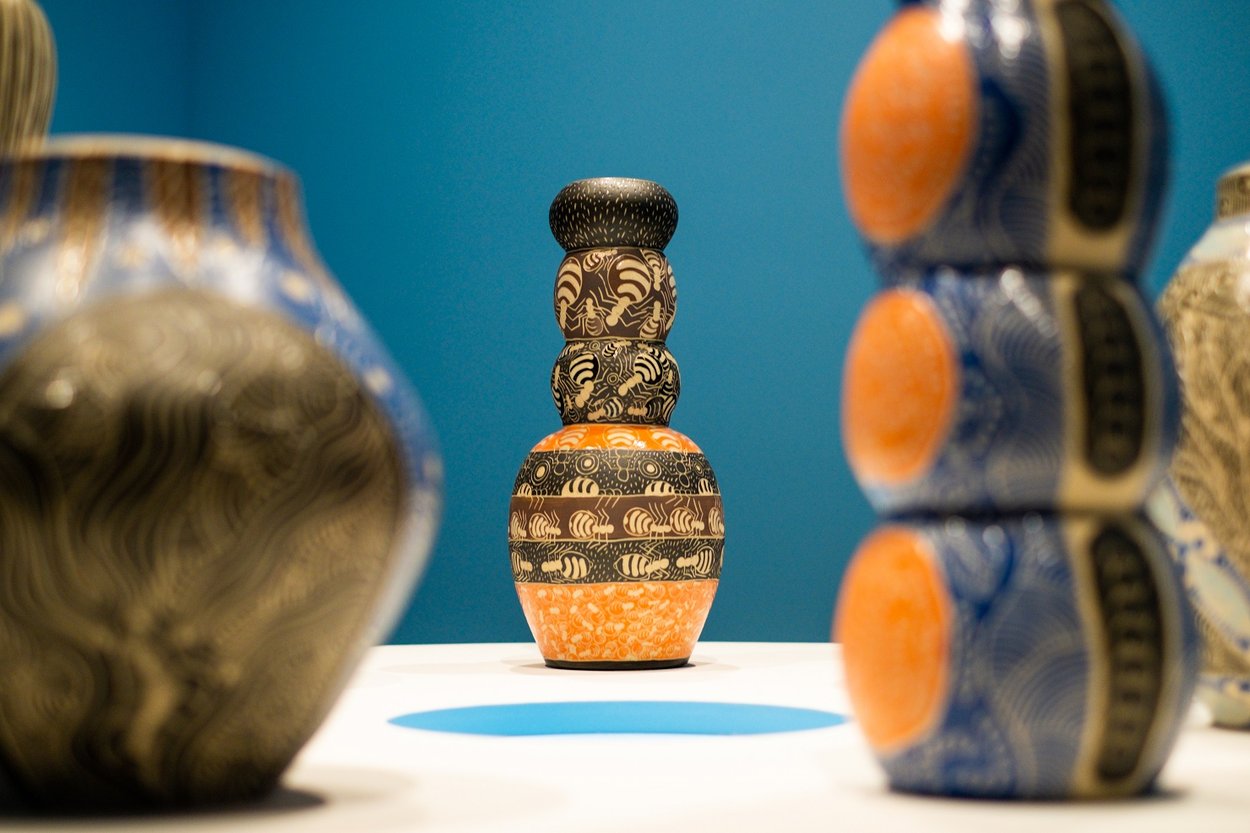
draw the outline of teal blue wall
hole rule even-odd
[[[39,0],[52,26],[59,51],[59,84],[52,128],[54,132],[102,131],[183,134],[191,127],[192,100],[188,81],[192,72],[192,39],[187,4],[178,0]]]
[[[97,129],[178,132],[255,149],[294,166],[304,178],[312,227],[326,259],[421,390],[444,440],[448,477],[446,521],[426,579],[394,638],[398,641],[528,640],[511,584],[505,546],[506,502],[516,469],[532,444],[559,425],[547,388],[549,369],[562,343],[551,314],[550,292],[561,253],[546,228],[547,205],[563,183],[588,175],[626,175],[657,179],[677,196],[682,221],[668,252],[677,274],[681,307],[669,345],[681,364],[684,391],[672,424],[701,444],[720,475],[729,529],[725,574],[704,637],[739,640],[825,640],[836,587],[847,557],[873,520],[848,471],[837,440],[840,367],[851,326],[875,286],[841,201],[836,162],[838,113],[854,64],[893,9],[890,2],[546,2],[538,3],[309,0],[44,0],[61,43],[63,87],[54,125],[59,132]],[[1245,0],[1122,0],[1120,7],[1156,61],[1174,115],[1174,184],[1156,259],[1145,281],[1155,291],[1208,221],[1213,180],[1221,169],[1250,156],[1250,62],[1244,58],[1250,6]]]

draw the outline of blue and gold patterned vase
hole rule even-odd
[[[1171,749],[1193,692],[1198,641],[1188,604],[1159,533],[1141,509],[1164,474],[1179,427],[1177,383],[1170,353],[1136,280],[1157,220],[1166,169],[1166,121],[1156,85],[1140,50],[1104,0],[931,0],[905,3],[864,57],[847,96],[842,127],[842,166],[847,205],[885,285],[862,313],[849,347],[843,382],[843,438],[850,467],[884,523],[855,553],[842,584],[835,624],[853,704],[863,730],[895,789],[939,795],[1039,799],[1127,796],[1149,790]]]
[[[297,178],[276,164],[240,151],[189,142],[84,136],[0,159],[0,664],[0,792],[44,807],[188,805],[252,798],[267,792],[323,719],[364,650],[392,625],[430,550],[441,502],[441,468],[430,424],[416,396],[319,259],[306,230]]]
[[[1169,482],[1152,501],[1154,516],[1169,535],[1173,554],[1184,569],[1185,585],[1196,606],[1203,643],[1203,668],[1198,691],[1219,726],[1250,729],[1250,518],[1245,509],[1250,483],[1250,444],[1245,440],[1250,429],[1250,348],[1246,338],[1250,307],[1250,164],[1226,172],[1217,185],[1217,218],[1186,258],[1160,298],[1159,311],[1168,331],[1183,384],[1184,402],[1181,437],[1172,460]]]

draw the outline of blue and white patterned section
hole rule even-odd
[[[1060,525],[1033,514],[988,524],[957,518],[917,527],[931,542],[946,575],[953,618],[950,653],[950,697],[943,720],[927,739],[882,761],[893,788],[923,793],[989,797],[1028,797],[1061,796],[1070,792],[1086,722],[1090,669],[1089,638],[1079,610],[1077,581]]]
[[[894,789],[931,794],[1001,798],[1062,798],[1137,794],[1151,785],[1169,754],[1188,706],[1197,659],[1197,642],[1188,606],[1171,588],[1172,568],[1154,530],[1137,518],[1023,514],[988,520],[953,517],[909,526],[929,540],[945,578],[951,612],[948,693],[943,715],[928,733],[905,748],[878,755]],[[1129,578],[1120,552],[1107,554],[1097,543],[1108,530],[1128,542],[1130,559],[1144,570]]]
[[[1145,59],[1107,3],[1088,4],[1105,23],[1124,57],[1134,112],[1124,129],[1132,135],[1132,182],[1142,185],[1129,188],[1126,214],[1110,229],[1086,229],[1069,208],[1067,190],[1056,179],[1056,170],[1069,171],[1075,165],[1071,133],[1077,129],[1068,109],[1070,56],[1066,56],[1055,10],[1059,0],[927,0],[909,4],[940,8],[959,40],[969,48],[978,78],[978,120],[973,130],[974,143],[960,180],[933,222],[903,243],[868,245],[875,269],[884,276],[909,267],[944,264],[966,269],[1011,264],[1038,267],[1080,268],[1136,275],[1145,261],[1160,211],[1167,172],[1166,113],[1157,82]],[[1089,241],[1121,240],[1109,248]],[[1051,65],[1052,55],[1064,56],[1065,64]]]
[[[936,306],[956,352],[960,377],[954,415],[946,438],[932,465],[909,483],[888,485],[861,480],[861,485],[875,509],[886,518],[933,512],[963,513],[1066,510],[1127,511],[1138,505],[1162,474],[1175,438],[1177,418],[1174,372],[1158,327],[1138,291],[1123,281],[1110,282],[1104,303],[1118,314],[1119,327],[1113,330],[1096,321],[1086,326],[1076,319],[1072,297],[1084,278],[1074,273],[1045,273],[1009,268],[973,273],[944,269],[906,273],[891,285],[922,291]],[[1136,407],[1142,420],[1138,452],[1118,473],[1093,472],[1081,434],[1093,431],[1087,392],[1080,379],[1085,359],[1109,351],[1114,362],[1126,348],[1139,354],[1141,363],[1128,381],[1137,403],[1127,398],[1116,406]],[[1101,337],[1086,340],[1082,326]]]
[[[1197,613],[1199,626],[1204,633],[1204,669],[1199,682],[1198,694],[1219,725],[1250,728],[1250,580],[1240,572],[1209,528],[1186,504],[1172,480],[1168,477],[1151,496],[1147,512],[1164,536],[1173,559],[1183,571],[1184,588]]]
[[[954,421],[938,458],[928,472],[909,485],[882,488],[864,484],[870,500],[878,511],[886,515],[914,508],[924,511],[952,510],[973,513],[1011,507],[1038,507],[1053,504],[1064,460],[1063,352],[1049,281],[1010,270],[998,276],[967,277],[944,269],[921,277],[913,287],[927,294],[939,311],[957,351],[961,378]]]
[[[342,290],[320,263],[305,229],[298,187],[293,174],[260,158],[213,146],[174,142],[172,146],[224,161],[199,164],[185,188],[174,185],[164,195],[174,200],[180,193],[194,205],[161,207],[143,151],[155,146],[161,159],[161,140],[139,139],[128,153],[123,140],[103,139],[117,146],[116,154],[97,155],[103,174],[84,202],[100,207],[92,220],[90,205],[83,204],[76,215],[70,203],[84,197],[70,192],[75,143],[89,140],[69,140],[62,156],[51,141],[41,165],[0,165],[0,371],[13,361],[27,343],[46,327],[104,299],[177,287],[210,290],[243,305],[279,313],[308,332],[352,369],[389,417],[405,455],[410,483],[408,521],[395,574],[371,631],[378,639],[393,625],[430,552],[441,512],[442,464],[433,426],[418,396]],[[243,174],[253,175],[255,192],[241,202],[229,178],[240,171],[236,161],[243,160]],[[21,194],[32,187],[30,170],[38,170],[33,193]]]
[[[970,47],[979,79],[979,123],[973,132],[977,138],[959,185],[934,223],[914,237],[897,246],[871,246],[875,270],[884,276],[911,265],[942,263],[970,267],[981,264],[1042,263],[1046,242],[1049,177],[1049,73],[1043,44],[1030,20],[1031,3],[973,0],[946,12],[964,25],[963,39]],[[956,5],[932,0],[924,5],[947,7]]]

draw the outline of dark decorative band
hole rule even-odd
[[[600,247],[630,246],[663,250],[675,231],[678,218],[677,206],[671,194],[656,182],[627,178],[596,178],[573,182],[559,192],[550,207],[549,216],[550,227],[558,243],[567,251]]]
[[[513,496],[510,505],[509,540],[576,541],[676,538],[719,536],[724,534],[722,501],[720,495],[668,495],[599,496],[595,497],[565,496]]]
[[[663,254],[657,250],[634,248],[597,248],[566,255],[557,274],[554,303],[557,322],[567,340],[609,337],[663,340],[671,329],[676,307],[676,290],[671,266]]]
[[[1089,465],[1100,474],[1107,476],[1122,474],[1137,462],[1143,450],[1147,411],[1146,390],[1139,334],[1123,304],[1107,289],[1092,281],[1077,290],[1074,299],[1082,350],[1082,380],[1087,415],[1085,453]]]
[[[718,578],[722,569],[724,538],[686,538],[676,539],[582,542],[552,541],[516,541],[510,543],[510,555],[514,581],[553,584],[585,584],[630,581],[682,581]]]
[[[662,342],[631,341],[613,338],[568,342],[558,357],[552,372],[551,387],[554,400],[564,424],[605,423],[667,425],[680,393],[680,376],[677,362]]]
[[[513,490],[516,496],[549,496],[558,495],[591,497],[601,495],[719,495],[716,478],[703,454],[625,449],[581,449],[530,453],[522,465]]]
[[[1086,0],[1066,0],[1057,6],[1056,13],[1067,57],[1067,68],[1071,171],[1068,205],[1074,216],[1090,229],[1102,231],[1114,228],[1125,215],[1134,161],[1134,109],[1128,61],[1115,31],[1099,10]]]
[[[1127,777],[1135,771],[1144,752],[1163,687],[1163,631],[1162,612],[1154,577],[1147,559],[1137,542],[1117,526],[1108,526],[1099,533],[1091,547],[1096,583],[1110,666],[1109,694],[1106,714],[1096,722],[1104,728],[1096,766],[1100,777],[1110,781]]]

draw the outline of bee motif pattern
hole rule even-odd
[[[534,566],[532,562],[527,560],[519,553],[515,549],[510,552],[510,556],[512,571],[514,575],[527,575],[533,572]]]
[[[676,291],[672,269],[667,259],[660,251],[638,248],[586,249],[568,254],[558,269],[555,292],[555,310],[558,323],[567,340],[608,337],[663,340],[671,328],[676,313]]]
[[[564,424],[606,423],[664,425],[668,423],[680,392],[680,372],[675,359],[662,342],[613,339],[593,339],[568,343],[553,367],[551,385],[553,398]]]
[[[677,568],[689,568],[699,576],[709,576],[719,569],[719,558],[711,546],[704,546],[691,556],[679,557],[676,562]]]
[[[576,510],[572,515],[568,527],[571,536],[578,539],[587,539],[602,538],[606,540],[615,530],[616,526],[610,522],[608,515],[603,511]]]
[[[638,582],[712,580],[718,579],[723,561],[724,539],[659,539],[652,541],[617,540],[580,542],[512,541],[511,546],[513,580],[518,583],[599,584],[613,582]]]
[[[550,540],[558,538],[561,534],[561,530],[552,515],[539,513],[530,516],[527,526],[530,538]]]
[[[648,508],[639,506],[631,508],[626,514],[624,520],[624,528],[631,537],[643,538],[648,537],[657,537],[673,531],[671,524],[662,523],[659,515]]]
[[[615,569],[625,578],[634,579],[663,577],[669,566],[670,562],[669,558],[655,558],[639,553],[630,552],[620,557],[614,563]]]
[[[564,581],[577,581],[586,578],[590,571],[590,561],[583,555],[579,553],[564,554],[541,563],[541,570],[546,580],[552,583],[560,583]]]

